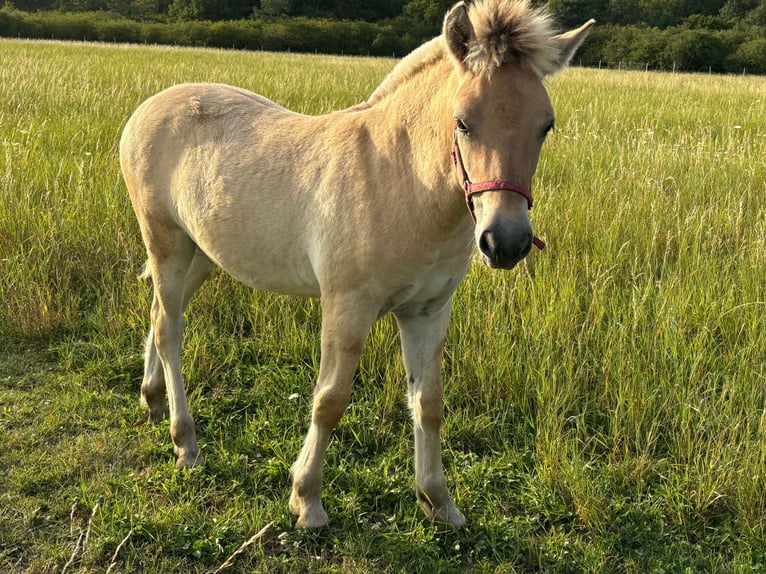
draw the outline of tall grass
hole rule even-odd
[[[754,572],[766,563],[766,427],[764,289],[766,280],[766,130],[762,118],[766,79],[572,69],[548,81],[558,125],[545,147],[536,179],[535,230],[550,246],[509,274],[474,266],[458,291],[445,355],[445,466],[458,503],[471,520],[466,531],[456,532],[422,521],[412,501],[410,435],[394,323],[384,318],[370,336],[351,404],[328,455],[326,499],[333,526],[323,533],[294,532],[286,508],[288,469],[305,432],[318,357],[319,305],[314,301],[250,292],[220,273],[211,278],[191,305],[183,360],[192,408],[209,464],[192,472],[173,472],[167,425],[145,426],[137,406],[141,344],[148,321],[149,288],[136,280],[145,256],[118,168],[117,147],[121,127],[140,101],[163,88],[181,81],[223,81],[254,90],[303,113],[324,113],[362,100],[395,64],[388,60],[4,41],[0,45],[0,126],[2,201],[0,217],[0,426],[8,438],[0,447],[0,569],[35,572],[59,571],[71,556],[80,571],[103,571],[114,558],[123,571],[206,571],[218,565],[266,522],[276,521],[266,540],[239,558],[238,566],[266,571],[353,571]],[[72,552],[90,522],[87,551]]]

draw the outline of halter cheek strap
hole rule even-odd
[[[493,180],[476,183],[471,182],[466,171],[458,143],[458,131],[456,130],[452,153],[453,159],[459,175],[462,186],[465,192],[465,199],[470,214],[474,222],[476,221],[472,196],[475,194],[487,191],[507,191],[517,193],[523,196],[527,201],[529,210],[533,205],[533,200],[531,192],[527,187],[521,184],[505,180]],[[545,243],[534,235],[532,242],[537,248],[541,250],[545,249]]]

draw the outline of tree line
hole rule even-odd
[[[0,32],[1,36],[173,44],[233,48],[401,56],[439,32],[442,18],[454,0],[179,0],[10,0],[0,10]],[[589,66],[636,67],[668,70],[766,74],[766,0],[548,0],[548,6],[563,29],[576,26],[593,16],[599,23],[578,55],[576,63]]]

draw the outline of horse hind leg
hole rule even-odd
[[[166,390],[164,373],[162,363],[157,352],[154,326],[152,325],[146,338],[144,358],[144,374],[141,389],[141,406],[148,414],[148,419],[150,423],[158,422],[169,416],[169,410],[166,398]],[[193,295],[208,277],[213,267],[213,262],[197,247],[185,278],[184,287],[183,311],[185,311]],[[151,279],[151,266],[147,263],[147,268],[141,278]]]
[[[201,462],[194,423],[188,407],[181,370],[181,348],[184,326],[183,310],[186,301],[185,286],[195,253],[195,245],[181,229],[164,231],[161,251],[156,254],[148,243],[149,258],[154,284],[154,296],[151,315],[154,345],[162,367],[168,399],[170,422],[170,432],[179,467],[190,467]],[[156,392],[156,386],[150,390]]]

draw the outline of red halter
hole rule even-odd
[[[453,149],[452,153],[453,159],[458,171],[462,186],[465,191],[465,198],[468,209],[474,222],[476,222],[472,195],[487,191],[508,191],[517,193],[523,196],[527,201],[529,210],[533,205],[533,198],[530,190],[521,184],[512,182],[507,180],[494,180],[477,183],[472,183],[466,171],[458,143],[458,130],[456,129]],[[533,244],[541,250],[545,249],[545,243],[537,237],[533,236]]]

